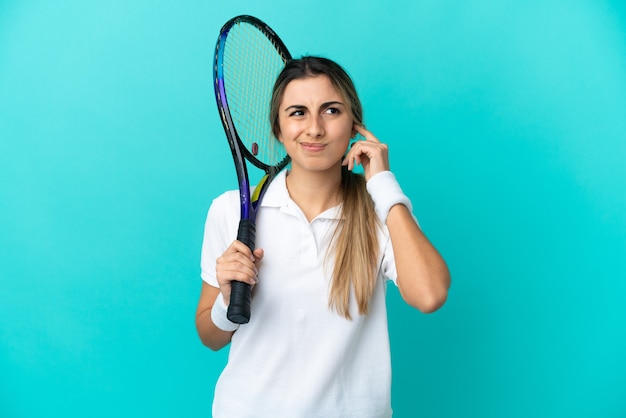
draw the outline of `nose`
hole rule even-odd
[[[313,138],[320,138],[325,134],[324,129],[323,122],[320,116],[312,117],[306,131],[307,135]]]

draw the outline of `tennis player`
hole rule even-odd
[[[256,248],[253,252],[235,238],[239,217],[239,191],[229,191],[214,199],[207,215],[201,261],[202,289],[196,315],[197,329],[203,344],[217,351],[230,343],[229,359],[215,387],[213,414],[214,418],[263,417],[360,417],[391,417],[391,366],[385,294],[388,281],[397,285],[405,302],[425,313],[434,312],[445,303],[451,279],[446,264],[415,221],[410,203],[390,169],[387,146],[364,127],[362,107],[352,80],[341,66],[325,58],[309,56],[289,61],[275,82],[269,118],[276,140],[282,142],[293,162],[268,187],[257,216]],[[234,324],[225,317],[233,279],[254,285],[249,324]],[[360,164],[363,174],[352,172]],[[364,139],[352,142],[358,132]]]

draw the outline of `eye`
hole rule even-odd
[[[323,113],[330,114],[340,114],[341,112],[341,110],[339,108],[335,107],[329,107],[323,111],[325,112]]]
[[[295,110],[290,113],[289,112],[289,116],[299,117],[300,116],[304,116],[305,112],[303,109],[299,109]]]

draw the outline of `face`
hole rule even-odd
[[[278,119],[280,130],[278,138],[284,145],[292,160],[292,171],[298,170],[319,171],[340,170],[342,159],[346,151],[353,133],[353,118],[349,111],[348,105],[334,87],[327,76],[322,75],[293,80],[286,86],[279,109]]]

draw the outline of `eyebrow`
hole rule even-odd
[[[345,107],[344,103],[343,103],[339,101],[328,101],[330,102],[325,102],[319,107],[322,109],[328,108],[328,107],[340,105]],[[307,109],[307,107],[303,105],[299,105],[295,104],[297,105],[291,105],[285,108],[284,111],[288,111],[291,109],[296,110],[300,110]]]

